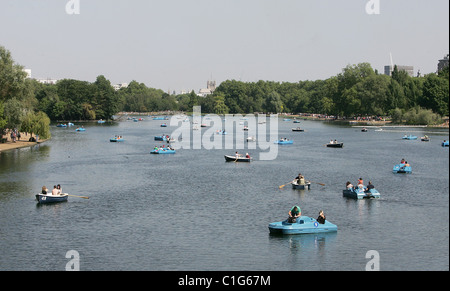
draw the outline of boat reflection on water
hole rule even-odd
[[[336,242],[337,232],[330,232],[328,233],[316,233],[312,234],[292,235],[286,235],[269,233],[269,237],[270,241],[273,241],[278,243],[282,242],[286,242],[291,252],[305,252],[324,249],[326,245],[332,245]]]

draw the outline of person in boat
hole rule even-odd
[[[346,189],[348,190],[352,190],[354,186],[352,185],[350,181],[349,180],[346,184]]]
[[[59,184],[57,185],[58,193],[58,194],[62,194],[62,192],[61,185]]]
[[[401,164],[405,164],[406,163],[405,159],[402,159],[400,163]]]
[[[296,185],[299,185],[299,180],[300,182],[301,177],[303,177],[301,173],[299,173],[298,176],[293,179],[292,183]]]
[[[329,144],[333,144],[334,143],[332,139],[331,138]]]
[[[235,155],[235,156],[237,160],[240,156],[240,155],[236,150]]]
[[[250,159],[250,156],[247,152],[246,154],[246,158],[249,159]]]
[[[42,194],[47,195],[48,191],[47,187],[45,186],[43,186],[42,189]]]
[[[317,219],[317,222],[320,224],[325,224],[326,218],[323,211],[321,210],[320,209],[319,215]]]
[[[359,180],[358,178],[357,187],[362,190],[363,188],[364,190],[364,183],[362,178],[360,176]]]
[[[51,194],[52,195],[56,196],[59,195],[59,190],[58,190],[56,185],[55,184]]]
[[[369,181],[367,186],[365,192],[370,192],[370,190],[375,188],[371,181]]]
[[[295,205],[296,206],[293,206],[289,212],[289,215],[288,222],[292,223],[297,221],[296,220],[296,219],[301,216],[301,210],[299,206]]]

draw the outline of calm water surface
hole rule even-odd
[[[225,162],[223,154],[233,154],[235,150],[180,150],[174,155],[149,155],[151,148],[160,143],[153,140],[154,135],[169,134],[176,128],[160,129],[160,121],[147,120],[138,123],[126,121],[110,124],[85,124],[87,132],[77,133],[72,129],[52,128],[52,140],[35,147],[0,153],[0,270],[64,270],[69,260],[64,257],[69,250],[79,251],[81,270],[310,270],[364,270],[368,261],[365,257],[369,249],[380,252],[380,270],[449,270],[449,149],[441,147],[442,140],[449,139],[448,130],[391,128],[383,131],[362,133],[358,127],[303,120],[300,125],[307,132],[295,133],[289,129],[298,125],[279,120],[279,134],[295,140],[293,145],[280,146],[277,159],[272,161],[255,161],[249,164]],[[268,223],[285,219],[290,206],[300,204],[304,215],[315,217],[322,208],[328,219],[339,227],[338,233],[316,235],[288,236],[270,236]],[[358,201],[341,197],[346,180],[355,182],[360,176],[367,182],[371,180],[382,195],[382,199]],[[68,202],[54,205],[37,205],[34,196],[44,184],[49,188],[60,183],[66,193],[89,196],[89,200],[71,197]],[[289,185],[281,190],[277,187],[290,181],[300,172],[316,183],[310,191],[292,190]],[[404,157],[413,167],[413,175],[394,175],[391,168]],[[431,142],[401,140],[402,135],[411,133],[431,136]],[[331,138],[344,142],[344,149],[334,149],[324,146]],[[110,144],[109,139],[116,134],[124,135],[126,142]],[[247,150],[257,158],[258,150]]]

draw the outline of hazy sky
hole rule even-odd
[[[449,0],[380,0],[380,14],[368,15],[366,11],[367,0],[140,0],[80,0],[80,15],[70,15],[66,13],[66,5],[70,0],[0,0],[0,45],[10,50],[16,62],[30,69],[34,78],[71,78],[93,82],[98,75],[103,75],[114,84],[134,80],[165,91],[198,89],[206,87],[206,81],[212,78],[218,83],[228,79],[232,79],[252,82],[262,80],[296,82],[302,80],[326,79],[339,74],[346,65],[368,62],[381,73],[390,62],[390,52],[396,65],[413,65],[416,73],[418,69],[424,74],[436,71],[438,60],[449,52]]]

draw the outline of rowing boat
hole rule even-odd
[[[226,161],[229,162],[251,162],[251,158],[242,157],[238,157],[229,155],[226,155],[224,156]]]
[[[44,194],[40,193],[35,195],[36,199],[36,201],[40,204],[48,204],[53,203],[66,202],[68,199],[69,194],[63,193],[58,195]]]

